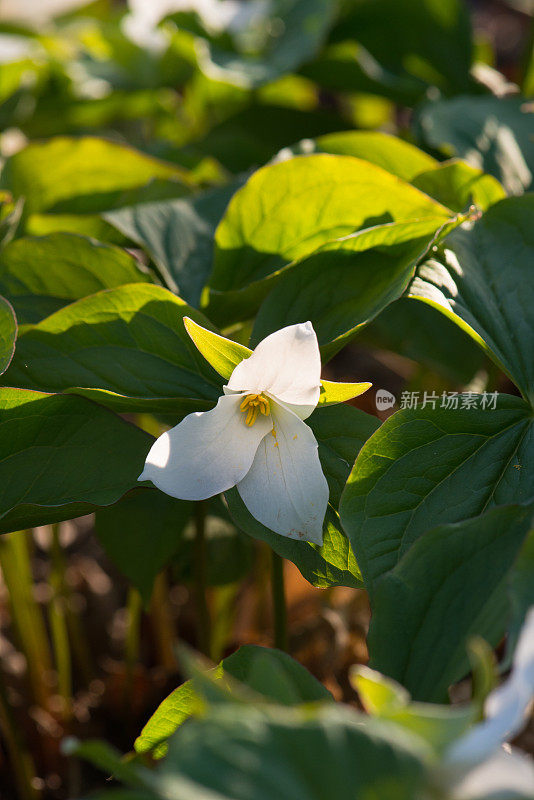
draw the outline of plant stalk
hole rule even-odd
[[[65,561],[61,548],[59,537],[59,524],[53,524],[52,529],[51,560],[50,584],[53,591],[53,596],[49,608],[49,618],[55,662],[58,679],[58,690],[63,702],[63,716],[66,721],[70,719],[72,711],[72,671],[71,656],[66,616],[65,593]]]
[[[194,571],[197,619],[197,649],[207,656],[211,658],[211,624],[207,593],[207,550],[205,530],[206,510],[204,501],[195,503],[195,524],[196,530],[194,552]]]
[[[284,559],[272,550],[271,585],[272,589],[273,611],[274,633],[274,647],[287,652],[288,648],[287,614],[285,592],[284,567]]]

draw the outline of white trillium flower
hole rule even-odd
[[[149,452],[140,480],[149,480],[167,494],[179,499],[199,501],[236,487],[244,503],[254,518],[273,531],[290,538],[322,544],[322,529],[329,496],[328,486],[318,456],[318,444],[312,431],[303,421],[313,412],[319,400],[321,363],[317,338],[311,322],[286,327],[266,337],[249,356],[236,366],[215,408],[206,412],[192,413],[176,426],[158,438]]]
[[[525,725],[534,697],[534,606],[527,614],[515,652],[511,674],[504,683],[488,695],[484,706],[485,720],[474,726],[451,746],[445,756],[445,767],[449,775],[455,775],[453,796],[465,800],[481,797],[488,798],[500,792],[514,791],[528,797],[534,796],[534,763],[532,759],[504,744],[518,734]]]

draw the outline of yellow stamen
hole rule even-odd
[[[246,413],[245,424],[249,427],[253,425],[260,413],[266,416],[270,415],[270,403],[268,398],[261,394],[250,394],[243,399],[240,405],[240,411]]]

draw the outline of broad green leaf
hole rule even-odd
[[[426,254],[440,225],[437,220],[429,220],[379,225],[325,245],[280,275],[280,279],[261,305],[253,328],[253,341],[257,342],[271,332],[286,325],[310,319],[314,326],[322,351],[323,358],[328,359],[351,339],[360,328],[368,323],[388,305],[403,294],[415,272],[416,263]]]
[[[462,212],[471,202],[484,211],[507,195],[503,187],[492,175],[486,174],[480,170],[460,160],[452,159],[434,168],[420,173],[412,180],[413,185],[453,210]]]
[[[419,268],[417,276],[409,290],[409,296],[427,302],[450,318],[466,331],[511,378],[525,396],[534,404],[534,283],[532,271],[532,260],[534,256],[534,230],[532,224],[534,209],[534,195],[518,198],[508,198],[494,205],[471,227],[454,231],[446,238],[437,254]]]
[[[395,567],[399,560],[425,532],[437,525],[466,520],[496,506],[534,501],[534,470],[532,456],[534,441],[534,422],[531,408],[519,398],[501,394],[493,411],[494,395],[459,395],[457,409],[441,407],[442,398],[437,397],[424,408],[404,409],[391,416],[362,447],[341,499],[340,512],[343,526],[349,537],[367,586],[372,590],[379,577]]]
[[[423,172],[433,170],[439,166],[439,162],[431,156],[410,143],[389,134],[377,131],[343,131],[320,136],[315,139],[305,139],[287,151],[295,155],[315,153],[326,153],[356,157],[372,163],[408,182],[412,182],[415,177]]]
[[[0,394],[0,533],[72,518],[90,512],[96,507],[113,504],[137,484],[152,437],[107,410],[79,397],[51,395],[17,389],[2,388]]]
[[[237,365],[245,358],[249,357],[252,352],[249,348],[202,327],[189,318],[184,317],[184,326],[198,349],[211,366],[224,378],[228,379]],[[340,383],[322,380],[319,406],[325,406],[340,403],[357,397],[371,387],[371,383]]]
[[[168,287],[177,292],[185,300],[194,306],[198,306],[202,290],[211,272],[215,229],[236,189],[242,185],[242,179],[192,198],[140,204],[105,213],[104,218],[130,239],[145,248],[159,269]]]
[[[184,194],[187,193],[187,174],[180,168],[147,155],[122,144],[94,137],[75,138],[61,136],[42,142],[33,142],[7,160],[2,172],[1,187],[10,190],[15,198],[26,197],[26,213],[47,211],[77,213],[97,212],[113,207],[117,197],[130,190],[140,187],[157,178],[167,178],[184,183]]]
[[[156,576],[170,561],[181,545],[182,532],[192,511],[192,503],[174,499],[158,491],[150,489],[142,489],[125,497],[118,503],[108,508],[98,510],[95,517],[95,531],[106,553],[118,568],[139,591],[142,597],[145,607],[149,605]]]
[[[168,757],[156,768],[154,785],[157,796],[164,797],[171,785],[177,798],[180,781],[187,780],[191,798],[214,795],[221,800],[270,800],[275,796],[281,800],[330,800],[346,796],[379,800],[412,800],[421,793],[426,774],[425,761],[428,751],[422,740],[381,720],[369,719],[342,705],[324,704],[313,710],[306,708],[261,708],[228,704],[213,708],[207,716],[193,719],[179,729],[170,741]]]
[[[286,265],[311,253],[324,243],[385,222],[420,220],[435,231],[451,217],[451,212],[410,185],[373,164],[348,156],[316,154],[269,165],[257,171],[233,197],[216,233],[215,265],[211,281],[210,316],[218,323],[220,316],[229,315],[232,321],[249,316],[270,287],[277,272]]]
[[[506,594],[506,578],[533,523],[534,507],[511,505],[491,509],[484,514],[466,521],[431,528],[420,538],[391,571],[382,576],[372,589],[372,618],[369,640],[372,667],[400,682],[419,700],[444,702],[448,687],[466,675],[470,668],[466,647],[468,637],[481,634],[494,647],[504,633],[509,612]]]
[[[356,666],[351,670],[350,679],[353,686],[357,690],[365,710],[372,715],[395,723],[403,728],[416,734],[429,743],[440,753],[466,731],[471,723],[475,722],[476,714],[473,706],[454,707],[427,703],[413,702],[409,693],[397,682],[368,667]]]
[[[0,296],[0,375],[7,370],[14,354],[18,329],[16,316],[13,307],[5,298]]]
[[[250,89],[272,81],[281,75],[292,72],[304,62],[311,59],[320,46],[333,20],[335,8],[328,0],[275,0],[269,8],[269,18],[250,32],[251,42],[242,31],[244,54],[224,49],[204,39],[203,46],[198,48],[199,65],[209,77]],[[260,50],[256,56],[246,54],[252,43],[255,50]]]
[[[217,376],[196,350],[183,326],[183,316],[187,315],[206,323],[204,318],[167,290],[150,284],[134,284],[97,293],[67,306],[34,326],[22,328],[16,355],[4,380],[12,385],[49,391],[75,390],[121,411],[168,411],[181,414],[211,406],[220,393]]]
[[[421,139],[428,145],[450,156],[456,155],[464,159],[473,166],[493,175],[501,182],[508,194],[521,194],[532,186],[534,167],[534,145],[532,141],[533,114],[531,105],[524,98],[516,97],[503,98],[485,95],[480,97],[462,96],[427,104],[421,108],[416,119],[416,130]]]
[[[259,699],[263,697],[271,702],[289,706],[320,701],[328,701],[332,699],[327,689],[296,661],[281,651],[253,645],[245,645],[223,660],[210,673],[211,680],[225,682],[227,678],[234,680],[257,693]],[[151,752],[156,757],[161,757],[167,750],[166,742],[169,738],[187,718],[200,712],[204,706],[203,698],[198,692],[194,679],[186,682],[171,693],[160,705],[146,724],[135,742],[135,750],[139,753]]]
[[[320,152],[358,157],[375,164],[413,185],[447,207],[456,211],[463,211],[472,201],[483,210],[506,196],[504,189],[495,178],[455,158],[442,164],[410,143],[387,134],[375,131],[344,131],[340,133],[327,134],[316,139],[306,139],[291,148],[284,149],[278,157]]]
[[[356,40],[385,69],[401,78],[412,78],[437,87],[447,94],[469,90],[474,83],[469,74],[472,55],[472,42],[469,10],[460,0],[361,0],[357,3],[349,3],[332,34],[332,41]]]
[[[103,289],[111,288],[125,284],[150,281],[148,275],[140,269],[135,259],[122,249],[84,237],[66,233],[58,233],[40,238],[28,237],[14,240],[0,252],[0,289],[12,302],[20,322],[37,322],[67,304]]]

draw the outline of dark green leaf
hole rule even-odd
[[[171,740],[169,754],[156,771],[155,788],[161,786],[161,798],[172,788],[177,797],[181,782],[186,778],[192,797],[214,793],[222,800],[272,800],[274,795],[281,800],[327,800],[348,796],[354,799],[368,797],[377,800],[411,800],[418,795],[425,777],[424,759],[427,752],[421,740],[387,723],[377,720],[369,720],[346,707],[327,704],[315,710],[292,708],[263,709],[239,705],[225,705],[212,709],[208,717],[193,719],[179,729]]]
[[[510,377],[519,388],[525,397],[534,403],[534,282],[532,268],[534,253],[534,229],[532,223],[534,211],[534,196],[530,195],[519,198],[508,198],[491,207],[472,227],[453,231],[446,239],[437,254],[419,268],[417,276],[409,290],[409,296],[425,301],[449,317],[467,332]]]
[[[160,270],[169,288],[179,293],[182,298],[194,306],[198,306],[202,290],[211,272],[213,255],[215,229],[235,191],[244,181],[238,180],[229,185],[191,198],[142,204],[111,211],[104,215],[106,220],[117,228],[130,239],[145,248]]]
[[[115,502],[137,484],[152,437],[108,411],[82,398],[45,394],[17,389],[0,389],[0,533],[75,517]]]
[[[184,329],[183,315],[190,316],[204,326],[209,324],[204,317],[167,290],[151,284],[135,284],[97,293],[62,309],[35,326],[26,326],[21,334],[15,358],[5,379],[8,384],[48,391],[63,391],[71,388],[121,411],[167,411],[179,414],[208,407],[220,395],[220,379],[200,355]]]
[[[369,638],[372,666],[399,681],[419,700],[445,702],[449,685],[464,677],[470,667],[466,649],[467,639],[474,635],[480,635],[495,646],[504,632],[509,612],[506,596],[506,577],[534,520],[534,506],[501,506],[471,520],[437,527],[425,533],[391,571],[380,578],[373,588],[372,601],[373,614]]]
[[[308,320],[312,322],[322,349],[323,358],[328,359],[343,346],[366,324],[388,305],[402,295],[414,274],[417,262],[425,255],[440,224],[438,219],[430,222],[388,223],[327,244],[280,275],[278,282],[263,302],[257,315],[253,331],[253,342],[256,343],[270,333],[286,325]]]
[[[482,407],[483,395],[459,395],[457,409],[440,407],[441,398],[434,398],[435,410],[430,406],[401,410],[390,417],[362,447],[341,499],[340,510],[343,526],[349,537],[367,585],[371,588],[381,575],[394,568],[399,560],[427,530],[441,524],[466,520],[496,506],[512,503],[524,503],[534,499],[534,472],[532,456],[534,425],[531,408],[518,397],[499,395],[496,410],[492,410],[492,395],[486,396],[486,408]],[[464,401],[476,400],[478,407],[462,408]]]
[[[156,576],[170,561],[181,545],[183,530],[192,511],[192,503],[174,499],[158,491],[149,489],[141,489],[108,508],[98,510],[95,519],[95,527],[97,535],[110,559],[117,565],[119,569],[140,592],[145,606],[149,605]]]
[[[532,139],[532,130],[534,119],[531,106],[524,98],[516,97],[499,98],[494,96],[463,96],[424,105],[416,120],[417,132],[426,144],[448,155],[456,155],[468,161],[471,165],[495,176],[502,183],[508,194],[520,194],[532,186],[532,175],[534,171],[534,143]]]

